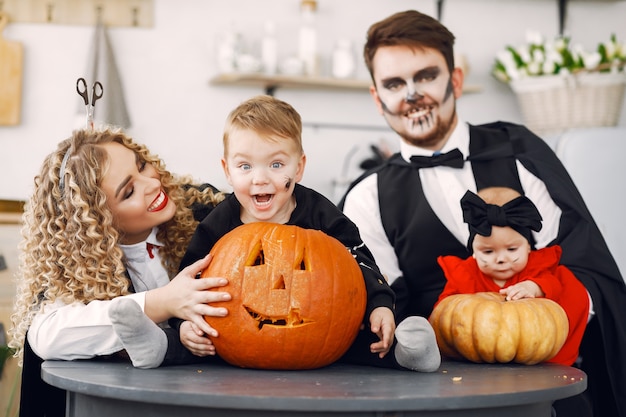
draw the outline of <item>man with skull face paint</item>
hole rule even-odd
[[[512,188],[531,200],[538,209],[544,221],[542,230],[532,233],[537,249],[557,244],[563,249],[561,260],[583,284],[588,292],[592,314],[580,347],[582,361],[578,364],[589,376],[588,389],[583,395],[554,403],[558,415],[583,415],[590,398],[596,416],[626,416],[626,358],[622,353],[626,348],[626,289],[621,274],[583,200],[562,164],[547,144],[523,126],[502,122],[473,126],[460,119],[456,112],[456,100],[462,95],[463,71],[454,65],[454,35],[434,18],[415,11],[397,13],[370,26],[363,55],[373,82],[370,91],[379,112],[400,138],[400,151],[382,165],[365,173],[352,184],[339,205],[359,229],[363,240],[396,293],[396,320],[415,315],[428,317],[447,280],[437,263],[437,256],[450,255],[466,258],[470,255],[465,244],[469,236],[458,202],[468,189],[475,193],[485,188],[499,186]]]

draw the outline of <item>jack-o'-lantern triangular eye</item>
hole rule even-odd
[[[254,247],[251,252],[248,258],[248,262],[249,262],[247,266],[260,266],[265,264],[265,257],[263,247],[261,242],[258,242]]]
[[[295,269],[298,270],[307,270],[307,264],[305,258],[306,258],[305,254],[305,250],[303,249],[301,258],[300,258],[299,262],[296,263],[296,265]]]
[[[219,288],[232,296],[226,305],[230,314],[224,317],[205,316],[205,320],[219,332],[219,337],[211,339],[220,358],[233,365],[249,368],[270,369],[311,369],[325,366],[339,359],[349,348],[356,338],[365,313],[367,298],[363,274],[357,262],[343,243],[318,230],[267,222],[254,222],[239,226],[222,237],[212,248],[213,259],[201,277],[225,277],[229,285]]]

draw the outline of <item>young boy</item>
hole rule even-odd
[[[395,327],[393,307],[394,294],[376,265],[371,254],[362,242],[357,228],[335,205],[320,194],[299,184],[304,172],[306,157],[303,150],[301,136],[302,127],[300,115],[288,104],[270,96],[258,96],[244,102],[229,114],[223,138],[224,152],[222,164],[227,179],[234,192],[199,224],[181,264],[182,268],[205,256],[222,236],[242,224],[261,221],[295,225],[320,230],[342,242],[357,260],[363,273],[368,296],[365,327],[342,360],[375,366],[398,367],[424,372],[432,372],[438,369],[441,360],[434,333],[429,323],[422,317],[410,317]],[[195,355],[204,356],[204,349],[211,346],[211,341],[199,331],[182,331],[181,340]],[[394,343],[394,331],[396,342],[393,355],[387,355]]]
[[[569,321],[569,332],[564,346],[550,362],[571,366],[578,357],[579,346],[585,330],[589,312],[589,300],[586,290],[567,267],[559,264],[562,249],[556,245],[534,251],[531,231],[539,231],[542,226],[542,218],[534,204],[526,197],[512,189],[503,187],[492,187],[481,190],[477,195],[468,190],[461,200],[464,221],[469,225],[470,235],[468,246],[472,256],[464,260],[455,256],[440,256],[438,261],[446,276],[447,283],[437,302],[450,295],[488,291],[498,292],[505,295],[507,300],[526,298],[545,297],[557,302],[565,311]]]

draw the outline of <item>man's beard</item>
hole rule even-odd
[[[430,148],[435,146],[447,136],[456,118],[456,109],[454,109],[452,115],[444,122],[439,115],[430,124],[434,123],[436,128],[426,136],[424,136],[417,138],[409,134],[402,134],[401,137],[408,143],[414,146],[425,148]]]

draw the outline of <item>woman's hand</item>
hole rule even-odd
[[[217,332],[204,320],[204,316],[224,317],[229,313],[225,307],[214,307],[209,304],[222,301],[228,301],[232,298],[229,293],[218,291],[209,291],[210,289],[224,286],[229,282],[223,277],[213,277],[196,279],[196,276],[210,264],[211,254],[206,257],[190,265],[183,270],[165,286],[147,292],[146,297],[144,311],[154,322],[158,323],[174,317],[193,322],[203,333],[212,336],[217,336]]]
[[[193,323],[189,321],[184,321],[180,327],[180,340],[183,345],[184,346],[195,355],[201,357],[216,355],[216,350],[210,338],[207,337],[205,333],[201,330]]]

